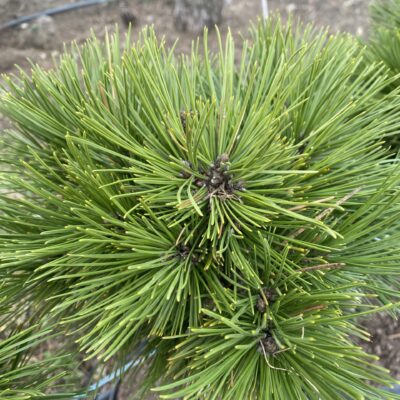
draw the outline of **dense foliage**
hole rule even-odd
[[[371,15],[371,28],[370,37],[368,43],[368,50],[366,53],[366,59],[368,63],[373,62],[382,62],[386,67],[386,72],[392,79],[384,90],[386,91],[396,89],[400,86],[400,80],[399,76],[400,72],[400,0],[375,0],[370,7]],[[397,135],[391,138],[390,144],[393,149],[398,151],[400,148],[400,137]]]
[[[19,331],[15,331],[10,334],[8,338],[2,338],[0,345],[0,398],[6,400],[23,400],[27,399],[44,400],[56,399],[61,400],[70,400],[74,395],[79,396],[79,393],[73,391],[76,381],[76,377],[72,370],[74,362],[68,354],[54,354],[52,355],[34,354],[34,359],[30,358],[33,346],[38,346],[42,345],[47,341],[56,340],[50,329],[38,330],[36,325],[32,324],[29,328]]]
[[[400,0],[375,0],[370,7],[371,13],[371,30],[369,44],[369,51],[367,54],[370,60],[383,62],[387,67],[391,75],[394,77],[400,73]],[[393,80],[390,86],[391,88],[399,86],[398,78]]]
[[[163,398],[212,399],[376,399],[389,398],[377,386],[387,386],[395,381],[353,342],[369,336],[358,325],[358,317],[377,311],[394,310],[399,299],[399,173],[385,142],[400,131],[397,93],[379,95],[389,82],[378,65],[364,66],[358,42],[347,36],[334,37],[302,27],[296,30],[272,21],[253,27],[251,40],[238,52],[230,35],[214,57],[207,49],[207,34],[202,53],[198,44],[189,56],[176,57],[159,42],[151,30],[145,30],[137,44],[127,42],[121,55],[118,35],[107,39],[104,45],[93,39],[82,48],[74,47],[51,72],[33,66],[32,75],[6,78],[1,96],[0,109],[13,123],[2,144],[0,264],[2,321],[11,342],[37,344],[45,332],[64,336],[59,341],[75,340],[81,353],[118,365],[130,359],[138,345],[147,368],[149,387],[162,380],[163,385],[155,388]],[[47,364],[29,364],[30,373],[47,371]],[[17,374],[24,369],[16,362],[10,367]],[[7,373],[0,363],[0,386]],[[35,328],[26,313],[34,309]],[[21,388],[23,377],[9,384]]]
[[[374,0],[370,6],[371,12],[372,21],[375,28],[382,27],[388,29],[398,29],[400,26],[400,4],[399,0]]]

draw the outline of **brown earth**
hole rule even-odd
[[[121,13],[127,11],[134,16],[133,35],[137,34],[144,25],[153,24],[159,35],[164,35],[168,44],[172,44],[179,36],[178,50],[187,51],[196,35],[191,33],[179,34],[174,27],[171,0],[113,0],[109,4],[95,6],[57,15],[49,19],[44,19],[40,23],[34,22],[12,29],[0,30],[0,73],[17,73],[16,63],[24,70],[29,70],[30,66],[28,59],[47,68],[52,66],[52,58],[57,56],[62,50],[63,44],[75,40],[79,43],[89,36],[91,31],[101,38],[106,30],[113,31],[116,24],[121,24],[121,30],[125,32],[121,19]],[[368,34],[368,0],[269,0],[270,11],[279,10],[285,19],[289,12],[307,22],[313,22],[318,26],[330,26],[330,32],[344,31],[364,37]],[[400,379],[400,324],[387,316],[380,315],[363,323],[372,332],[372,342],[364,345],[367,350],[381,357],[381,363],[392,371],[393,375]],[[261,0],[226,0],[223,25],[219,28],[225,33],[229,25],[234,34],[239,32],[246,33],[250,21],[255,21],[261,13]],[[33,13],[48,8],[68,3],[73,3],[78,0],[0,0],[0,26],[12,19]],[[119,399],[127,400],[140,384],[140,379],[122,384]],[[216,48],[216,33],[210,32],[210,46]],[[0,117],[0,130],[6,126],[8,122]],[[95,365],[85,364],[83,372],[91,370]],[[152,395],[151,399],[158,398]]]
[[[33,62],[46,66],[51,65],[52,57],[62,50],[63,43],[68,43],[74,40],[80,42],[89,36],[92,29],[100,38],[106,29],[112,31],[117,23],[121,23],[121,12],[127,9],[137,18],[134,27],[134,35],[146,24],[154,24],[156,31],[161,35],[165,35],[167,42],[173,43],[179,35],[178,50],[190,50],[190,44],[196,35],[187,33],[183,34],[176,32],[173,21],[171,0],[115,0],[105,5],[99,5],[81,9],[53,16],[51,25],[43,28],[51,31],[47,36],[32,23],[8,30],[0,31],[0,72],[15,72],[15,63],[28,70],[29,64],[26,59],[30,58]],[[321,26],[331,25],[331,31],[345,31],[360,35],[366,35],[367,25],[367,0],[295,0],[289,1],[269,0],[270,11],[279,10],[285,18],[289,11],[307,22],[312,21]],[[221,31],[226,31],[228,25],[234,33],[247,31],[249,21],[255,21],[261,13],[261,0],[228,0],[224,12],[224,21],[221,27]],[[35,12],[69,3],[74,3],[76,0],[0,0],[0,26],[17,17],[29,15]],[[211,33],[210,42],[215,45],[215,34]]]

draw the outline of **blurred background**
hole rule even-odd
[[[224,32],[229,25],[234,33],[246,33],[250,21],[255,21],[263,12],[263,0],[96,0],[0,0],[0,72],[15,72],[15,63],[25,69],[29,67],[26,57],[46,67],[51,65],[52,56],[56,56],[62,50],[63,44],[75,40],[80,42],[90,35],[91,28],[101,38],[104,34],[105,29],[113,30],[117,22],[124,30],[131,22],[135,33],[147,24],[153,24],[158,34],[164,35],[168,43],[173,43],[179,36],[178,49],[185,51],[190,49],[190,43],[202,30],[202,24],[213,26],[217,23]],[[313,21],[320,26],[329,26],[332,32],[343,31],[366,37],[368,30],[368,0],[268,0],[269,13],[279,10],[284,19],[290,12],[304,21]],[[42,11],[55,13],[50,16],[31,15]],[[211,46],[215,41],[215,34],[210,33]],[[23,18],[32,16],[31,20],[19,23]]]

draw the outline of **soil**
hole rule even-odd
[[[371,341],[366,343],[360,343],[368,353],[378,355],[380,359],[379,363],[386,368],[391,371],[392,376],[399,380],[400,378],[400,319],[396,320],[384,313],[378,314],[361,322],[363,326],[371,335]]]
[[[51,27],[45,25],[44,30],[50,30],[50,35],[36,39],[43,32],[33,23],[27,24],[11,29],[0,31],[0,72],[16,72],[15,64],[25,69],[29,69],[27,58],[46,67],[52,65],[52,58],[62,50],[64,44],[74,40],[80,42],[89,36],[92,29],[97,36],[103,36],[106,29],[112,31],[117,23],[121,24],[128,11],[133,17],[134,27],[133,32],[134,36],[145,24],[153,24],[160,36],[164,35],[168,43],[173,43],[179,35],[178,50],[187,51],[197,34],[189,33],[180,34],[175,30],[173,18],[173,0],[115,0],[108,3],[59,14],[52,17],[53,23]],[[344,31],[359,35],[365,35],[367,30],[367,0],[295,0],[289,1],[269,0],[270,11],[279,10],[285,19],[289,12],[307,22],[313,21],[320,26],[330,26],[331,32]],[[262,10],[260,0],[226,0],[223,23],[220,27],[223,33],[229,26],[234,33],[246,32],[250,21],[256,21]],[[13,19],[47,9],[79,1],[76,0],[0,0],[0,26]],[[216,34],[210,33],[210,43],[216,45]]]
[[[99,37],[103,37],[106,30],[113,31],[116,24],[120,24],[120,31],[125,32],[124,20],[133,20],[133,36],[137,34],[144,25],[153,24],[160,37],[164,35],[168,44],[173,44],[179,36],[177,51],[189,51],[192,40],[196,38],[196,33],[180,33],[175,30],[173,19],[173,0],[114,0],[106,4],[94,6],[60,14],[11,29],[0,29],[0,73],[14,73],[18,71],[16,65],[28,72],[30,68],[30,62],[37,63],[48,69],[52,66],[53,60],[63,49],[63,44],[73,41],[80,43],[93,32]],[[368,34],[368,0],[268,0],[270,11],[278,10],[285,20],[290,12],[305,22],[313,22],[318,26],[328,26],[331,32],[348,32],[365,38]],[[380,315],[365,322],[364,326],[372,333],[372,342],[363,344],[368,351],[381,357],[381,364],[390,369],[395,377],[400,378],[400,324],[387,316]],[[222,24],[220,28],[223,34],[229,27],[234,34],[246,33],[250,21],[256,21],[262,10],[260,0],[226,0]],[[46,9],[75,2],[79,0],[0,0],[0,27],[10,20]],[[130,382],[123,382],[118,399],[127,400],[140,384],[140,379]],[[215,32],[210,32],[210,47],[214,49],[217,45]],[[0,115],[0,131],[9,124]],[[85,365],[85,371],[96,367]],[[155,395],[148,399],[157,399]]]

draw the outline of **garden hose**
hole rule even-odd
[[[57,7],[52,8],[37,12],[33,14],[26,16],[21,17],[10,21],[1,26],[0,27],[0,31],[7,29],[12,28],[19,26],[24,23],[26,23],[39,18],[43,16],[50,16],[82,8],[96,5],[101,4],[105,4],[114,0],[85,0],[72,4],[67,4]]]

